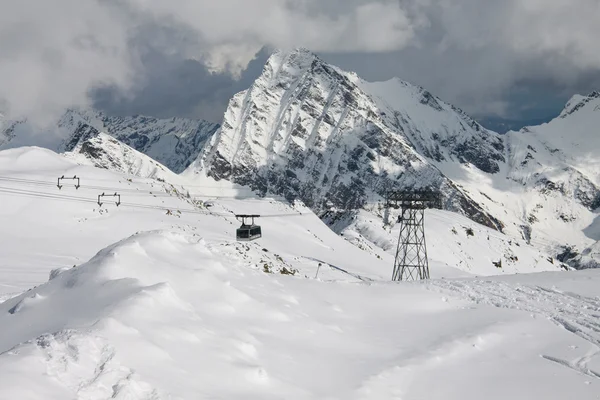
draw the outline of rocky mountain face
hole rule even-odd
[[[443,102],[423,89],[398,80],[382,83],[367,83],[354,74],[343,71],[326,63],[308,51],[300,49],[290,53],[277,52],[269,59],[261,75],[249,89],[236,95],[230,102],[221,127],[207,144],[196,162],[184,173],[191,176],[201,171],[218,180],[223,179],[251,187],[260,192],[282,195],[289,199],[299,198],[316,211],[321,212],[331,208],[356,209],[384,196],[391,190],[413,188],[433,188],[442,195],[444,208],[462,213],[476,221],[496,229],[502,229],[502,223],[484,210],[439,170],[430,160],[469,164],[491,173],[499,171],[499,163],[504,162],[504,145],[499,135],[487,131],[461,111]]]
[[[229,103],[222,125],[184,175],[206,174],[218,180],[223,179],[251,187],[260,192],[282,195],[289,199],[300,198],[315,211],[324,215],[327,210],[355,210],[367,207],[393,190],[433,188],[443,197],[443,208],[460,213],[477,222],[520,238],[560,257],[569,249],[576,249],[572,259],[599,240],[600,236],[588,232],[600,203],[600,147],[600,95],[595,92],[588,96],[574,96],[559,117],[549,123],[501,135],[487,130],[459,109],[444,102],[424,89],[396,79],[385,82],[366,82],[356,75],[326,63],[308,51],[300,49],[289,53],[277,52],[269,59],[261,75],[249,89],[236,95]]]
[[[576,95],[567,104],[560,116],[546,124],[525,128],[518,132],[509,132],[506,137],[509,154],[509,167],[507,179],[527,189],[522,199],[526,219],[524,223],[531,232],[538,232],[542,242],[556,243],[556,251],[563,260],[576,267],[582,268],[600,265],[600,258],[598,254],[600,231],[598,227],[598,212],[600,208],[600,93],[594,92],[587,96]]]
[[[57,122],[56,131],[52,135],[52,140],[42,144],[41,139],[50,135],[41,135],[37,138],[29,138],[35,143],[59,152],[71,151],[82,135],[93,130],[106,133],[132,148],[145,154],[171,169],[174,173],[179,173],[186,169],[197,157],[204,144],[214,133],[218,129],[219,125],[200,120],[181,118],[160,119],[146,116],[117,117],[108,116],[99,111],[88,109],[69,109]],[[0,117],[0,149],[13,142],[20,126],[26,126],[28,121],[6,121],[2,122]]]
[[[574,96],[567,104],[560,116],[548,123],[535,127],[527,127],[518,132],[509,132],[506,137],[510,152],[510,167],[509,178],[520,184],[532,186],[543,192],[560,194],[574,199],[591,211],[600,207],[600,129],[600,93],[594,92],[587,96]]]
[[[494,174],[500,171],[500,165],[505,162],[505,147],[502,136],[487,130],[461,110],[440,100],[424,89],[396,79],[390,81],[373,83],[359,80],[359,86],[373,99],[381,114],[383,122],[395,131],[408,137],[409,141],[417,152],[431,161],[457,163],[463,165],[471,165],[484,172]]]
[[[504,161],[498,161],[499,172],[490,173],[478,168],[457,168],[451,164],[434,162],[451,180],[465,191],[485,210],[503,221],[506,233],[520,237],[554,255],[561,261],[578,268],[592,265],[591,260],[597,252],[593,250],[596,241],[600,240],[597,218],[600,205],[600,125],[600,97],[596,91],[587,96],[574,96],[567,104],[560,116],[542,125],[523,128],[518,132],[511,131],[501,137],[504,148]]]
[[[165,166],[148,156],[136,150],[119,140],[99,130],[91,125],[74,119],[66,121],[62,119],[61,124],[65,127],[73,121],[78,121],[67,128],[73,132],[66,139],[61,142],[59,150],[65,157],[81,164],[92,165],[96,167],[144,178],[172,179],[176,175]]]
[[[206,141],[215,133],[219,125],[205,121],[182,118],[161,119],[144,116],[136,116],[124,117],[108,116],[100,112],[85,110],[70,110],[59,120],[59,126],[74,132],[82,128],[78,125],[88,125],[100,131],[105,132],[131,147],[163,164],[176,173],[182,172],[195,160]]]
[[[0,147],[4,145],[13,139],[15,134],[14,132],[15,126],[19,123],[17,122],[8,120],[1,112],[0,115]]]

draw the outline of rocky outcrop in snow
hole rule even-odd
[[[19,125],[20,121],[13,121],[6,119],[4,115],[0,112],[0,147],[12,140],[14,138],[15,132],[14,134],[15,127]]]

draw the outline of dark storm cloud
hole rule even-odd
[[[245,89],[257,74],[266,54],[251,62],[263,46],[288,49],[299,46],[308,47],[345,69],[353,70],[370,80],[382,80],[395,76],[419,84],[473,114],[505,116],[533,109],[539,110],[576,92],[587,92],[597,87],[600,64],[600,3],[596,0],[171,0],[53,0],[0,0],[0,104],[5,114],[44,119],[71,105],[96,104],[113,113],[149,113],[160,116],[181,115],[219,120],[228,98],[237,91]]]
[[[425,87],[446,100],[477,116],[499,116],[521,118],[526,114],[547,115],[557,112],[567,99],[575,93],[585,94],[600,87],[600,43],[593,38],[600,36],[600,27],[595,21],[600,20],[600,2],[593,0],[564,1],[560,0],[523,0],[519,1],[465,0],[441,1],[421,1],[429,23],[426,28],[418,29],[412,44],[397,51],[370,55],[352,53],[323,55],[328,61],[356,71],[367,79],[384,80],[396,76]]]
[[[270,52],[265,49],[259,52],[239,77],[235,78],[226,71],[210,72],[204,64],[195,60],[168,57],[160,53],[147,54],[143,60],[143,77],[139,78],[140,86],[125,93],[117,86],[106,86],[93,89],[91,93],[94,106],[112,115],[133,115],[138,114],[155,116],[161,118],[176,116],[203,119],[220,123],[227,104],[233,94],[248,88],[261,72]]]
[[[412,40],[414,32],[413,23],[395,1],[375,0],[340,2],[339,12],[319,11],[322,4],[334,4],[330,1],[314,0],[168,0],[52,0],[0,0],[0,98],[4,113],[16,118],[25,116],[48,122],[67,106],[88,104],[90,89],[101,87],[118,88],[119,97],[134,98],[140,93],[157,93],[157,89],[139,87],[150,84],[144,78],[155,75],[154,70],[175,71],[191,77],[182,58],[201,62],[218,82],[226,72],[237,79],[259,50],[266,45],[289,48],[301,45],[320,51],[390,51],[404,46]],[[147,46],[159,50],[165,58],[173,58],[158,67],[148,65]],[[103,90],[104,98],[114,95]]]

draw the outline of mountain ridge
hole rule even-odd
[[[415,143],[425,144],[423,137],[407,114],[395,114],[389,109],[382,109],[366,88],[368,84],[353,73],[347,73],[322,61],[319,57],[304,48],[289,53],[277,51],[267,62],[261,75],[248,90],[236,94],[230,102],[221,127],[207,144],[197,160],[183,173],[189,175],[204,171],[217,180],[224,179],[252,187],[262,193],[272,192],[290,199],[299,198],[318,212],[326,209],[326,204],[345,209],[361,208],[371,196],[382,198],[387,191],[401,188],[435,186],[445,199],[445,208],[463,213],[483,224],[501,230],[502,225],[473,202],[415,148]],[[488,132],[477,123],[426,92],[405,82],[407,96],[418,97],[423,108],[434,108],[444,103],[444,110],[450,117],[444,137],[448,140],[433,148],[441,159],[456,159],[461,146],[465,146],[460,162],[477,161],[468,154],[468,140],[460,141],[460,132],[472,131],[470,139],[478,132]],[[488,151],[497,157],[497,151],[488,145]]]
[[[27,132],[16,132],[21,126],[24,130],[28,129],[28,120],[0,122],[0,149],[10,147],[13,140],[19,135],[25,140],[24,145],[34,144],[43,141],[43,137],[48,137],[45,143],[40,143],[42,146],[58,152],[70,151],[74,145],[69,142],[77,141],[76,137],[86,130],[93,130],[107,133],[127,145],[149,156],[167,167],[176,173],[180,173],[194,161],[205,143],[220,126],[203,120],[174,117],[163,119],[140,115],[127,117],[109,116],[100,111],[88,108],[70,108],[58,119],[54,131],[32,135]]]
[[[440,193],[444,209],[457,212],[474,221],[534,244],[555,255],[598,254],[590,248],[600,239],[600,235],[590,234],[600,202],[600,158],[593,153],[600,148],[600,140],[595,135],[600,117],[600,94],[594,92],[586,96],[573,96],[559,116],[546,123],[500,134],[485,128],[459,108],[444,102],[423,88],[395,78],[385,82],[366,82],[357,75],[327,63],[306,49],[297,49],[291,52],[275,51],[266,63],[260,76],[248,89],[237,94],[230,100],[221,125],[211,124],[202,129],[185,129],[177,134],[177,127],[191,127],[179,119],[160,120],[150,117],[107,117],[95,110],[69,110],[58,124],[69,133],[57,150],[70,152],[80,143],[96,138],[98,132],[106,131],[118,140],[151,157],[187,178],[196,179],[201,175],[246,186],[262,195],[271,194],[283,196],[289,200],[300,199],[321,216],[332,210],[355,211],[383,201],[388,191],[432,188]],[[13,139],[23,124],[4,124],[0,142]],[[105,139],[95,144],[101,147],[111,142]],[[111,145],[117,159],[121,152]]]
[[[299,198],[321,215],[331,209],[352,210],[364,208],[369,202],[382,201],[387,191],[433,188],[441,194],[444,209],[460,213],[477,222],[525,240],[558,255],[571,245],[581,251],[599,239],[587,237],[582,231],[594,220],[594,211],[600,204],[599,181],[600,159],[586,153],[587,149],[599,149],[600,143],[590,136],[600,114],[592,111],[600,109],[596,95],[584,96],[565,106],[571,112],[538,127],[529,127],[502,135],[486,129],[460,109],[444,102],[424,89],[396,78],[385,82],[366,82],[355,74],[330,65],[304,48],[289,52],[276,51],[265,66],[261,75],[248,90],[239,93],[231,100],[222,125],[184,175],[192,176],[200,171],[217,180],[223,179],[251,187],[261,193],[273,193],[290,199]],[[577,135],[563,133],[574,129],[568,125],[578,125]]]

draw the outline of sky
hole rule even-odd
[[[366,80],[386,80],[395,76],[421,86],[479,119],[533,120],[555,115],[574,93],[586,94],[600,87],[600,2],[596,0],[221,0],[52,0],[0,0],[0,108],[0,112],[12,118],[26,117],[41,122],[49,122],[69,106],[95,106],[111,114],[146,114],[160,117],[181,116],[220,121],[231,95],[247,88],[258,75],[272,48],[308,47],[327,61],[357,73]]]

